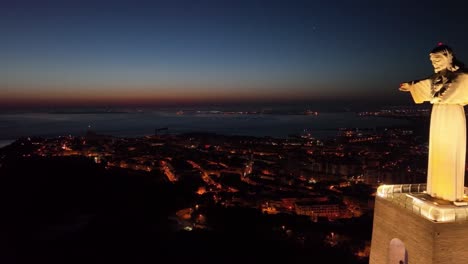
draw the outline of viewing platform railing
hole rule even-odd
[[[426,184],[404,184],[400,185],[382,185],[377,188],[377,196],[400,206],[415,214],[419,215],[429,220],[436,222],[457,222],[468,221],[468,203],[463,202],[455,204],[452,202],[432,197],[426,193]],[[467,196],[468,188],[465,187],[465,197]]]

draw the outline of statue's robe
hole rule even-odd
[[[433,78],[417,81],[410,83],[410,91],[415,103],[421,103],[428,101],[433,104],[432,108],[430,125],[429,142],[428,170],[427,179],[427,193],[431,196],[451,201],[458,201],[463,199],[464,193],[465,160],[466,152],[466,121],[464,107],[468,102],[468,74],[461,72],[450,73],[452,77],[446,85],[446,89],[444,93],[438,97],[433,96],[434,92],[431,88],[433,82]]]

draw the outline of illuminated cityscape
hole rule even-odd
[[[230,234],[225,217],[230,214],[239,214],[253,221],[263,221],[265,232],[259,239],[269,237],[284,247],[286,259],[292,258],[292,249],[301,251],[305,258],[319,254],[318,249],[338,252],[351,263],[367,263],[369,256],[373,208],[377,187],[383,184],[410,183],[424,182],[427,145],[417,134],[419,130],[415,126],[362,130],[348,127],[338,129],[335,137],[320,140],[307,133],[282,139],[269,137],[231,136],[209,133],[170,134],[164,129],[156,129],[155,134],[142,137],[120,137],[98,134],[90,129],[82,136],[65,136],[49,138],[31,137],[22,138],[0,150],[2,168],[8,175],[10,167],[14,168],[17,159],[24,162],[54,160],[71,164],[89,161],[86,165],[110,176],[109,181],[118,175],[129,175],[128,182],[149,181],[155,190],[161,188],[175,188],[174,192],[163,199],[175,199],[174,193],[185,196],[183,201],[167,203],[168,209],[162,213],[155,209],[144,208],[166,219],[168,231],[173,235],[187,233],[203,236],[222,232],[224,239]],[[365,115],[388,115],[390,111],[385,109]],[[407,111],[407,118],[414,118],[414,111]],[[252,228],[248,222],[239,225],[243,228]],[[419,120],[426,120],[427,116],[421,113]],[[149,223],[146,228],[154,228],[155,223]],[[101,212],[92,217],[99,220]],[[62,178],[68,174],[58,172]],[[232,250],[238,250],[236,246],[231,245]],[[395,117],[401,117],[402,113],[398,112]],[[73,225],[66,228],[73,231]],[[231,221],[239,221],[235,216]]]

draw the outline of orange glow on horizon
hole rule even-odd
[[[287,89],[280,89],[274,88],[268,89],[264,87],[243,87],[239,88],[227,87],[197,87],[193,86],[187,87],[154,87],[144,86],[130,87],[102,86],[97,88],[87,87],[30,87],[26,88],[20,87],[7,87],[6,89],[0,88],[0,104],[12,106],[17,105],[46,105],[50,104],[57,105],[85,105],[108,104],[120,104],[125,105],[179,103],[203,103],[246,102],[281,101],[289,101],[319,98],[324,96],[314,96],[310,90],[302,87],[295,87]]]

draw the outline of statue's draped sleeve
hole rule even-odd
[[[449,88],[446,93],[444,93],[439,102],[441,104],[450,104],[467,105],[468,103],[468,74],[464,73],[462,73],[451,83]]]
[[[419,104],[428,101],[432,103],[443,104],[449,104],[468,105],[468,73],[460,73],[453,81],[450,85],[446,92],[444,92],[442,96],[435,98],[432,97],[431,90],[431,83],[432,83],[430,78],[422,80],[410,82],[410,91],[413,99],[415,103]]]
[[[410,83],[410,91],[413,99],[415,103],[419,104],[432,99],[431,92],[431,80],[429,79],[423,79],[425,80],[414,81]]]

